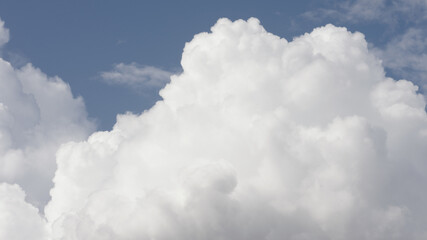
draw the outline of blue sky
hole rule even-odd
[[[110,129],[115,122],[115,114],[130,111],[137,113],[149,108],[159,98],[157,92],[162,86],[140,87],[136,90],[119,84],[107,84],[101,80],[100,73],[113,69],[114,64],[135,64],[140,67],[151,66],[173,73],[180,71],[180,61],[183,47],[196,33],[208,31],[219,17],[226,17],[232,20],[254,17],[259,19],[266,30],[289,40],[320,26],[330,23],[364,33],[371,46],[383,50],[393,41],[396,41],[410,29],[418,29],[417,36],[420,43],[416,43],[415,57],[424,54],[426,49],[425,36],[426,22],[425,7],[421,1],[328,1],[162,1],[103,1],[99,0],[87,1],[68,1],[62,0],[30,1],[2,0],[0,4],[0,16],[10,30],[11,39],[4,49],[2,55],[18,68],[29,62],[50,76],[58,76],[70,84],[74,95],[83,96],[90,117],[96,119],[99,129]],[[396,78],[420,78],[418,74],[413,74],[414,67],[416,73],[423,72],[422,66],[400,66],[406,63],[389,64],[396,69],[386,73]],[[404,50],[396,53],[386,54],[384,58],[391,58],[393,54],[405,54]],[[420,79],[409,79],[418,83]]]

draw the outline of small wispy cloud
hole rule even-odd
[[[383,65],[391,70],[395,74],[402,78],[410,79],[419,84],[427,91],[427,31],[420,28],[410,28],[403,34],[396,37],[389,42],[382,48],[373,47],[372,50],[377,56],[383,60]]]
[[[321,8],[303,13],[302,16],[308,19],[314,20],[325,19],[335,19],[346,23],[350,22],[355,23],[367,21],[375,21],[387,24],[395,24],[400,19],[404,19],[404,21],[417,22],[427,20],[427,1],[421,0],[356,0],[354,1],[337,1],[333,2],[327,7]]]
[[[4,22],[0,19],[0,47],[7,43],[9,40],[9,29],[8,29],[4,26]]]
[[[174,73],[153,66],[149,66],[141,65],[134,63],[127,64],[123,63],[119,63],[114,65],[110,71],[105,71],[100,73],[100,76],[103,81],[109,84],[116,85],[121,85],[133,88],[138,90],[145,88],[157,88],[162,87],[170,81],[170,77]]]
[[[123,39],[119,39],[118,41],[117,39],[116,45],[121,45],[126,43],[127,41]]]

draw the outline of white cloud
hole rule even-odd
[[[72,140],[76,141],[85,139],[94,129],[94,124],[88,120],[82,97],[74,98],[68,85],[57,77],[48,77],[38,69],[28,64],[19,69],[15,69],[10,63],[0,58],[0,182],[16,183],[20,185],[27,194],[27,200],[36,206],[42,208],[50,200],[49,191],[53,184],[52,179],[56,170],[55,153],[61,144]]]
[[[111,71],[103,72],[100,75],[102,80],[110,84],[124,85],[135,89],[140,90],[144,88],[152,88],[154,87],[159,88],[164,86],[170,81],[170,77],[173,73],[151,66],[140,66],[135,63],[128,64],[120,63],[115,65]]]
[[[160,93],[164,100],[140,115],[120,115],[112,131],[95,133],[86,141],[65,143],[57,153],[58,170],[55,175],[51,201],[44,210],[54,239],[333,239],[425,239],[427,218],[425,185],[427,181],[427,148],[427,119],[424,99],[411,82],[386,78],[379,60],[369,52],[363,35],[329,25],[319,28],[289,42],[265,31],[256,18],[247,21],[220,19],[210,33],[201,33],[185,46],[182,58],[183,73],[172,77],[171,81]]]

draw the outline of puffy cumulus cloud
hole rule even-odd
[[[0,235],[0,239],[26,240],[29,239],[47,239],[48,235],[48,229],[45,220],[38,214],[38,209],[25,201],[25,194],[21,188],[17,185],[12,185],[4,183],[0,183]]]
[[[28,64],[19,69],[15,69],[10,63],[0,58],[0,182],[17,183],[25,190],[29,202],[41,208],[50,200],[49,189],[53,186],[52,179],[56,170],[55,153],[61,144],[72,140],[84,140],[94,129],[94,124],[88,120],[83,100],[79,97],[74,99],[68,84],[57,77],[48,77],[38,69]]]
[[[173,73],[151,66],[141,66],[135,63],[128,64],[120,63],[114,65],[112,71],[101,72],[100,76],[102,80],[110,84],[123,85],[130,87],[136,90],[140,90],[144,88],[158,88],[163,87],[170,81],[170,77]]]
[[[427,120],[424,97],[417,93],[417,87],[409,81],[386,78],[380,62],[369,52],[363,35],[330,25],[318,28],[290,42],[265,31],[256,18],[249,21],[221,19],[211,28],[211,33],[201,33],[185,46],[182,58],[183,73],[171,77],[171,82],[160,93],[163,99],[141,115],[119,115],[112,131],[93,133],[87,141],[64,143],[57,153],[58,169],[54,178],[55,187],[51,190],[52,200],[44,210],[53,239],[311,239],[425,239],[427,235],[426,183],[427,179]]]

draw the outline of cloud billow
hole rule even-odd
[[[35,221],[40,238],[59,239],[268,239],[426,239],[427,210],[425,206],[427,194],[423,189],[427,181],[427,148],[427,121],[424,98],[413,83],[403,80],[396,81],[386,77],[379,59],[369,52],[363,35],[330,25],[318,28],[289,42],[266,31],[254,17],[247,21],[220,19],[211,29],[211,33],[199,33],[185,46],[181,62],[183,73],[171,77],[171,82],[160,91],[163,100],[158,102],[149,110],[139,115],[131,114],[119,115],[111,132],[95,132],[86,141],[63,143],[56,155],[58,167],[51,192],[52,199],[45,209],[45,219]],[[18,186],[0,187],[0,194],[7,189],[13,193],[18,202],[22,202],[22,194]],[[22,214],[32,216],[31,205]]]

